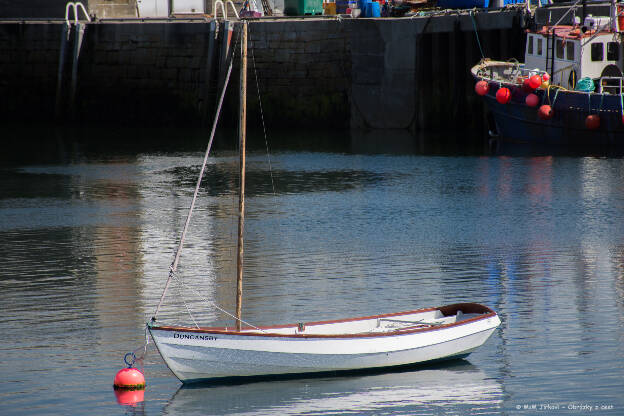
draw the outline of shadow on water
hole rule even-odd
[[[0,129],[3,139],[3,150],[0,154],[0,163],[6,166],[27,163],[76,163],[82,160],[130,158],[142,153],[196,152],[204,150],[210,136],[210,130],[192,127],[169,128],[105,126],[98,125],[71,127],[8,125]],[[348,130],[269,130],[265,136],[263,130],[250,130],[248,132],[248,150],[262,152],[301,152],[375,154],[481,154],[488,151],[487,144],[477,135],[454,131],[422,132],[413,135],[405,130],[372,130],[368,131]],[[213,151],[217,153],[236,151],[238,144],[237,131],[232,129],[217,129]]]
[[[406,130],[270,130],[266,134],[258,129],[248,131],[248,151],[252,153],[311,152],[350,154],[431,155],[447,156],[454,155],[493,156],[501,155],[530,157],[543,155],[617,157],[624,157],[624,146],[550,145],[519,143],[485,137],[480,131],[443,130],[412,133]],[[22,164],[77,163],[88,160],[114,161],[119,159],[131,160],[144,153],[197,152],[204,151],[210,135],[210,130],[193,127],[169,128],[147,128],[103,126],[56,127],[55,126],[6,126],[2,128],[3,150],[0,154],[0,163],[4,166],[13,166]],[[214,137],[213,154],[235,154],[238,144],[237,131],[233,129],[219,129]]]
[[[550,156],[571,157],[597,157],[620,158],[624,157],[624,146],[608,145],[573,144],[565,145],[548,144],[524,143],[498,139],[493,139],[489,141],[489,147],[492,155],[501,156],[530,157]]]
[[[301,378],[285,380],[261,381],[242,384],[194,385],[181,387],[173,396],[165,408],[165,413],[178,414],[226,414],[232,413],[243,414],[304,414],[310,412],[317,414],[336,414],[344,412],[363,414],[376,414],[400,410],[404,412],[408,409],[416,410],[439,409],[450,404],[459,408],[463,407],[468,411],[477,407],[494,409],[499,408],[503,397],[502,386],[475,366],[464,360],[456,360],[448,362],[391,371],[366,372],[348,376]]]
[[[406,130],[286,130],[270,129],[265,136],[263,130],[249,129],[248,134],[247,150],[252,153],[309,152],[348,154],[429,155],[495,156],[502,155],[527,157],[547,155],[560,156],[581,156],[624,157],[624,146],[558,145],[545,145],[513,142],[485,137],[481,131],[462,131],[453,129],[411,133]],[[33,126],[3,126],[1,133],[3,138],[3,150],[0,154],[0,162],[4,167],[25,164],[74,163],[97,160],[103,161],[132,160],[142,153],[199,152],[204,151],[210,135],[209,129],[190,127],[166,128],[88,125],[75,127]],[[238,138],[236,129],[217,129],[213,150],[214,155],[235,154],[238,144]]]

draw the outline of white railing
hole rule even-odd
[[[85,7],[81,2],[68,2],[66,6],[65,16],[66,24],[69,25],[70,23],[69,17],[70,9],[73,10],[74,19],[74,24],[77,24],[79,21],[79,11],[82,10],[88,22],[92,22]]]
[[[227,0],[225,5],[227,9],[227,7],[228,3],[230,5],[237,19],[239,19],[239,15],[234,4],[231,0]]]
[[[236,19],[239,19],[239,16],[234,4],[231,0],[226,0],[225,2],[221,0],[216,0],[213,2],[213,6],[214,16],[216,20],[218,14],[218,10],[217,6],[220,6],[224,21],[225,20],[227,20],[227,6],[230,5],[236,17]]]
[[[615,95],[619,95],[623,92],[622,88],[624,83],[624,77],[612,77],[606,76],[600,78],[598,84],[596,91],[598,93],[603,93]]]

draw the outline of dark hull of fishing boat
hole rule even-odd
[[[527,94],[518,86],[502,84],[512,91],[511,100],[506,104],[500,104],[496,99],[497,88],[492,88],[484,97],[494,125],[490,125],[490,131],[501,138],[519,142],[562,145],[624,146],[624,125],[622,121],[622,112],[620,96],[616,95],[561,91],[555,96],[555,91],[551,90],[548,97],[545,90],[538,90],[534,92],[540,98],[539,105],[532,107],[528,106],[525,101]],[[544,120],[538,117],[538,108],[543,104],[550,104],[553,110],[552,119]],[[600,118],[600,126],[596,129],[589,129],[586,125],[586,117],[591,114],[597,114]]]

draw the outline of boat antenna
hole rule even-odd
[[[155,321],[163,302],[172,279],[176,271],[187,231],[198,194],[205,169],[212,145],[222,106],[232,70],[233,60],[231,57],[216,111],[214,116],[212,128],[209,141],[205,152],[202,165],[196,184],[195,190],[180,239],[174,258],[170,266],[167,281],[156,310],[151,320]]]
[[[242,306],[242,290],[244,242],[243,243],[245,203],[245,158],[246,136],[246,101],[247,79],[247,42],[248,22],[243,19],[241,29],[241,56],[240,79],[240,101],[239,124],[240,146],[239,144],[240,164],[239,214],[238,235],[237,274],[236,322],[236,330],[241,332]]]

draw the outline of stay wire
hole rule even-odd
[[[238,318],[226,310],[222,308],[215,302],[208,299],[195,289],[191,287],[187,288],[203,301],[212,305],[217,309],[223,313],[239,321],[244,324],[249,326],[262,332],[266,332],[264,330],[243,320]],[[178,274],[174,272],[173,277],[180,286],[185,286],[179,276],[176,275]]]
[[[476,25],[476,21],[474,16],[474,12],[472,9],[469,13],[470,16],[472,20],[473,27],[475,32],[475,36],[477,41],[482,58],[486,58],[485,57],[480,41]]]
[[[268,163],[273,195],[276,196],[276,192],[275,187],[269,148],[268,143],[266,127],[263,113],[263,109],[259,84],[254,51],[253,42],[252,44],[251,53],[255,79],[257,90],[261,120],[262,124]]]

